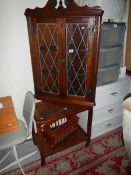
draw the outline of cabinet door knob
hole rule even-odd
[[[117,94],[117,92],[112,92],[111,94],[112,96],[116,96]]]
[[[68,52],[71,53],[69,54],[74,53],[74,49],[69,49]]]

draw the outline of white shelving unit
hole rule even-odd
[[[122,76],[124,77],[120,77],[118,81],[103,86],[97,87],[96,92],[96,105],[94,108],[93,114],[92,133],[92,138],[96,137],[100,135],[110,131],[121,126],[122,126],[123,114],[122,101],[125,96],[129,93],[131,85],[131,77],[127,76]],[[88,111],[83,112],[78,114],[79,118],[79,125],[86,131],[87,126],[86,123],[87,119],[87,115]]]

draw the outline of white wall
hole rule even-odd
[[[90,6],[99,6],[104,10],[103,21],[108,21],[108,19],[112,19],[116,22],[118,22],[125,21],[126,23],[127,10],[127,6],[128,2],[124,0],[76,0],[76,3],[77,1],[80,5],[84,5],[86,4]]]
[[[28,39],[27,27],[26,23],[26,19],[24,15],[24,12],[26,8],[33,8],[37,6],[42,7],[46,4],[47,0],[0,0],[0,96],[6,96],[8,95],[12,96],[16,112],[16,113],[20,119],[21,118],[24,98],[25,94],[28,90],[34,91],[32,72],[31,63],[30,53]],[[83,1],[77,0],[77,3],[81,3]],[[116,10],[114,6],[114,11]]]
[[[34,91],[32,72],[30,55],[28,39],[27,27],[26,20],[24,13],[25,9],[29,7],[33,8],[40,5],[44,6],[45,2],[41,0],[42,1],[34,0],[0,0],[0,96],[8,96],[8,95],[12,96],[16,112],[19,118],[21,118],[24,98],[25,94],[28,90]]]

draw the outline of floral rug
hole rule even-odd
[[[52,156],[46,158],[46,162],[45,166],[42,167],[40,164],[40,160],[32,163],[24,167],[24,171],[26,172],[26,175],[126,175],[129,168],[130,166],[131,168],[131,163],[128,159],[125,148],[123,144],[122,137],[122,130],[123,129],[119,128],[117,129],[97,138],[92,140],[92,141],[89,147],[85,147],[85,143],[84,142],[73,147],[69,148],[66,150],[58,153]],[[8,173],[8,175],[20,175],[21,173],[19,169],[18,170]]]

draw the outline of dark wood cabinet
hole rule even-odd
[[[44,158],[48,155],[84,140],[86,138],[89,144],[91,134],[92,114],[92,110],[95,103],[95,97],[98,62],[99,50],[100,28],[103,11],[98,7],[91,8],[87,6],[80,7],[72,0],[66,1],[67,8],[63,8],[61,4],[57,10],[51,0],[49,0],[45,7],[32,9],[26,9],[25,14],[27,19],[31,54],[33,72],[35,91],[35,97],[43,102],[36,104],[36,109],[35,118],[37,126],[37,140],[42,159],[42,163],[44,163]],[[84,110],[89,110],[87,136],[83,135],[83,131],[79,128],[77,129],[59,143],[52,148],[48,144],[44,138],[44,127],[46,123],[50,123],[50,121],[59,120],[59,117],[64,116],[70,116],[69,118]]]

